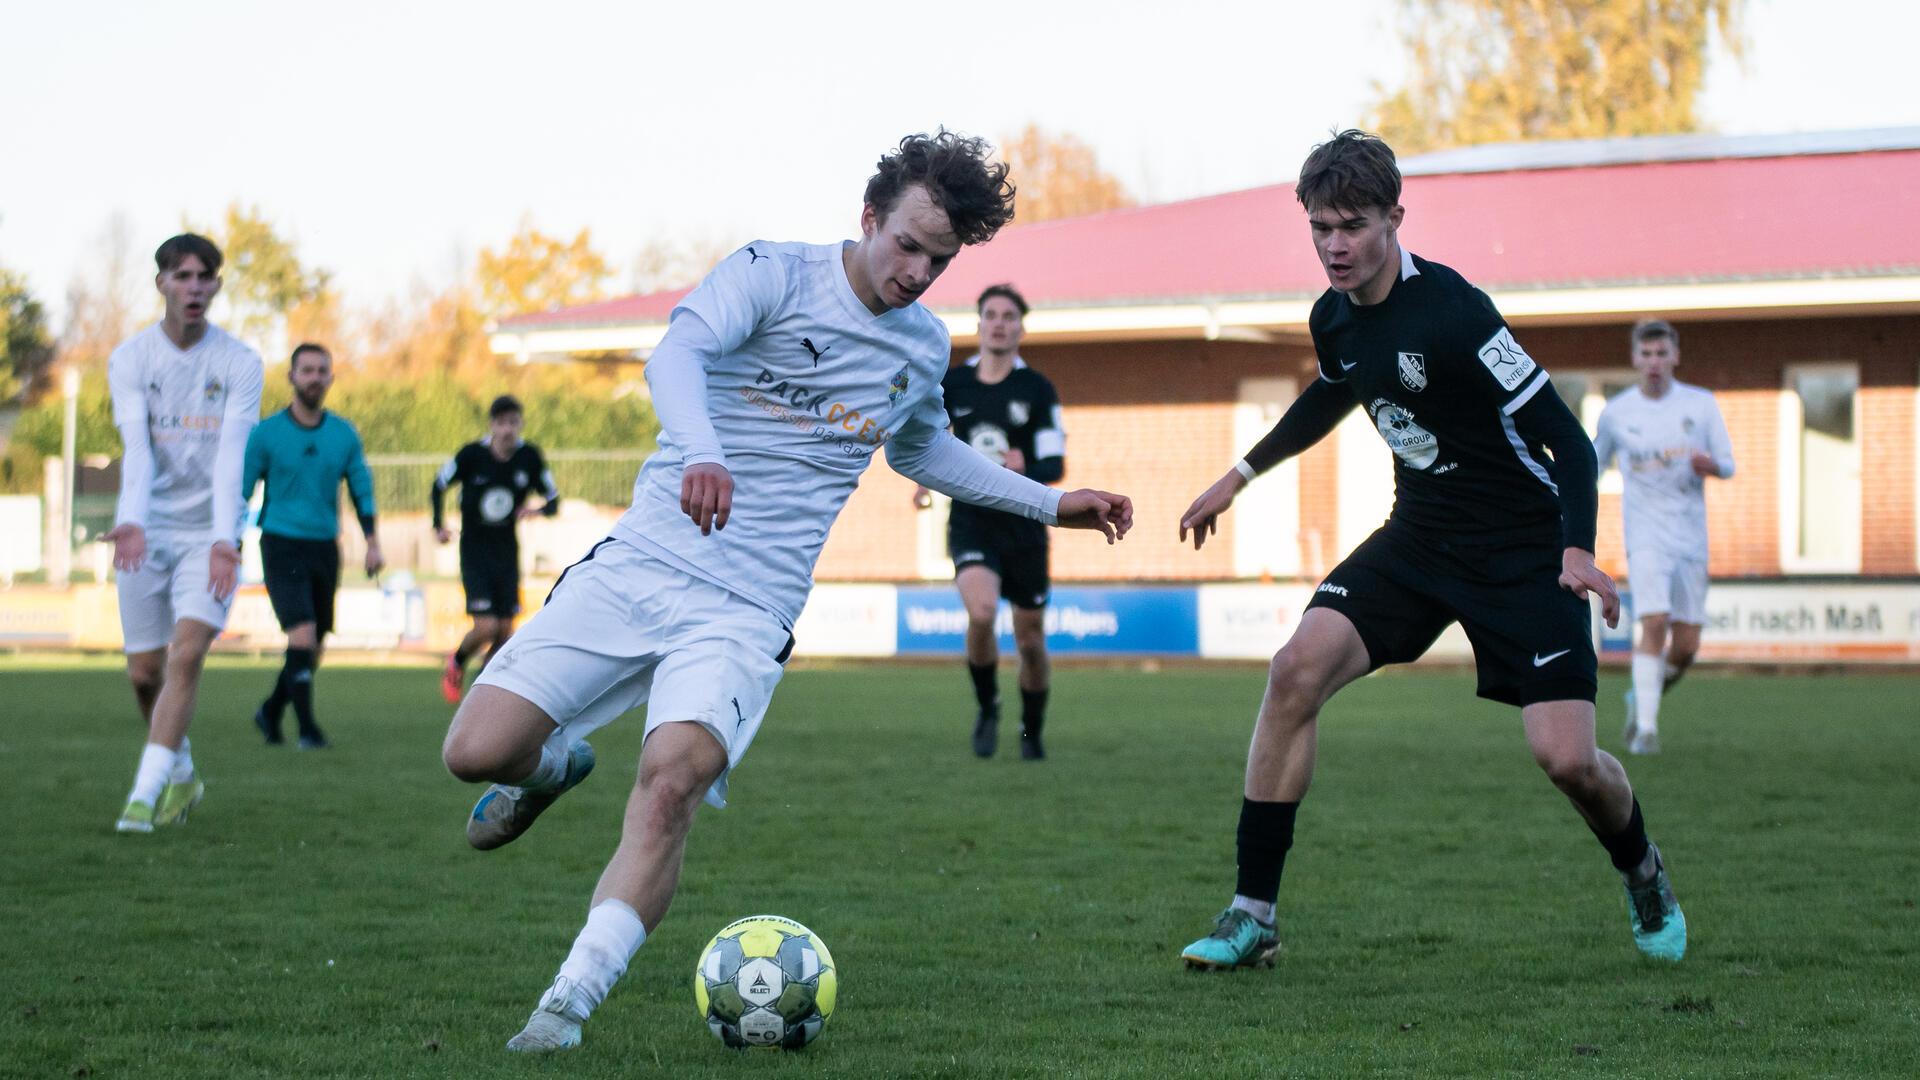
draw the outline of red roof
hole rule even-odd
[[[1415,253],[1453,267],[1478,285],[1494,289],[1891,275],[1920,272],[1920,148],[1870,152],[1674,161],[1408,176],[1404,184],[1402,242]],[[925,299],[936,310],[969,309],[984,286],[1009,280],[1040,307],[1315,295],[1327,287],[1289,183],[1160,205],[1008,228],[986,247],[963,252]],[[506,329],[661,322],[686,290],[633,297],[506,320]]]

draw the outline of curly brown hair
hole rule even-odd
[[[1339,131],[1327,142],[1315,146],[1302,166],[1296,189],[1296,197],[1309,213],[1321,208],[1362,210],[1373,207],[1390,208],[1399,204],[1402,180],[1393,149],[1378,136],[1355,129]]]
[[[865,202],[883,219],[894,209],[906,188],[917,183],[947,215],[954,232],[964,245],[983,244],[1014,217],[1015,187],[1007,181],[1008,165],[988,160],[993,148],[982,138],[964,136],[941,128],[932,136],[920,132],[903,138],[896,148],[881,158],[865,190]]]

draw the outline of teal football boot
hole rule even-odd
[[[585,742],[578,742],[569,749],[567,771],[561,782],[549,790],[532,791],[504,784],[492,784],[475,804],[467,821],[466,835],[472,847],[481,850],[490,850],[505,845],[524,833],[540,815],[563,794],[586,779],[594,768],[596,757],[592,747]]]
[[[1684,956],[1687,936],[1685,917],[1672,892],[1662,858],[1657,847],[1650,845],[1657,869],[1651,879],[1639,885],[1629,883],[1625,886],[1633,934],[1636,945],[1643,954],[1656,959],[1678,962]]]
[[[1274,927],[1260,922],[1247,912],[1230,906],[1217,917],[1214,929],[1210,934],[1186,947],[1180,956],[1189,968],[1201,970],[1224,970],[1245,967],[1271,967],[1281,946]]]

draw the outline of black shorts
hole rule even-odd
[[[333,629],[335,601],[340,572],[340,552],[336,540],[312,540],[284,537],[262,533],[261,550],[265,583],[273,610],[283,631],[310,622],[315,624],[318,637],[323,637]]]
[[[1014,607],[1026,609],[1044,608],[1050,594],[1049,545],[1044,525],[1011,515],[996,513],[991,517],[968,513],[953,513],[948,521],[948,549],[957,573],[969,565],[982,565],[1000,577],[1000,595]]]
[[[467,601],[466,610],[470,615],[511,618],[520,612],[520,573],[517,547],[494,544],[469,544],[463,542],[461,546],[461,573]]]
[[[1562,552],[1557,542],[1474,544],[1430,538],[1391,524],[1377,530],[1325,578],[1308,606],[1337,610],[1353,623],[1368,650],[1372,669],[1419,658],[1450,623],[1459,622],[1471,640],[1478,672],[1478,696],[1518,706],[1554,700],[1595,700],[1597,668],[1588,603],[1558,585]]]

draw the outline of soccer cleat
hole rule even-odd
[[[1637,885],[1629,883],[1625,886],[1632,929],[1636,945],[1643,954],[1653,958],[1677,962],[1684,956],[1686,945],[1686,922],[1682,911],[1673,895],[1663,861],[1657,846],[1650,845],[1655,863],[1655,873],[1647,882]]]
[[[1640,730],[1636,731],[1628,745],[1628,750],[1631,754],[1640,755],[1655,755],[1660,753],[1660,741],[1657,731]]]
[[[1637,717],[1637,706],[1636,697],[1633,689],[1629,688],[1624,694],[1625,710],[1625,719],[1621,737],[1624,743],[1630,747],[1638,732]]]
[[[543,996],[523,1029],[506,1044],[508,1050],[529,1053],[548,1053],[577,1047],[581,1040],[581,1027],[585,1017],[572,1004],[572,985],[566,977],[559,977]]]
[[[187,781],[171,781],[164,787],[157,805],[153,813],[153,823],[159,825],[171,825],[184,823],[190,811],[200,803],[204,795],[205,785],[196,774]]]
[[[330,741],[317,727],[308,732],[304,732],[298,736],[298,749],[305,751],[314,750],[323,750],[331,747]]]
[[[463,697],[464,669],[455,656],[450,654],[443,668],[442,679],[440,688],[444,699],[450,704],[458,705]]]
[[[1271,967],[1281,946],[1273,926],[1262,924],[1249,913],[1240,909],[1229,907],[1217,917],[1214,930],[1206,937],[1191,944],[1180,955],[1189,968],[1199,970],[1224,970],[1245,967]]]
[[[978,713],[972,736],[972,749],[976,756],[983,758],[993,757],[997,747],[997,730],[1000,717],[999,712],[999,703],[981,707]]]
[[[154,831],[154,807],[150,804],[130,799],[115,826],[117,832],[145,834]]]
[[[261,733],[267,745],[280,745],[284,743],[284,736],[278,722],[269,717],[264,706],[256,710],[253,720],[255,726]]]
[[[1023,760],[1043,760],[1045,756],[1043,744],[1039,732],[1022,731],[1020,738],[1020,755]]]
[[[530,828],[535,819],[563,794],[583,781],[593,770],[596,759],[590,744],[581,741],[570,748],[566,773],[561,783],[549,790],[537,792],[502,784],[491,785],[475,804],[467,822],[466,835],[472,847],[481,850],[491,850],[511,842]]]

